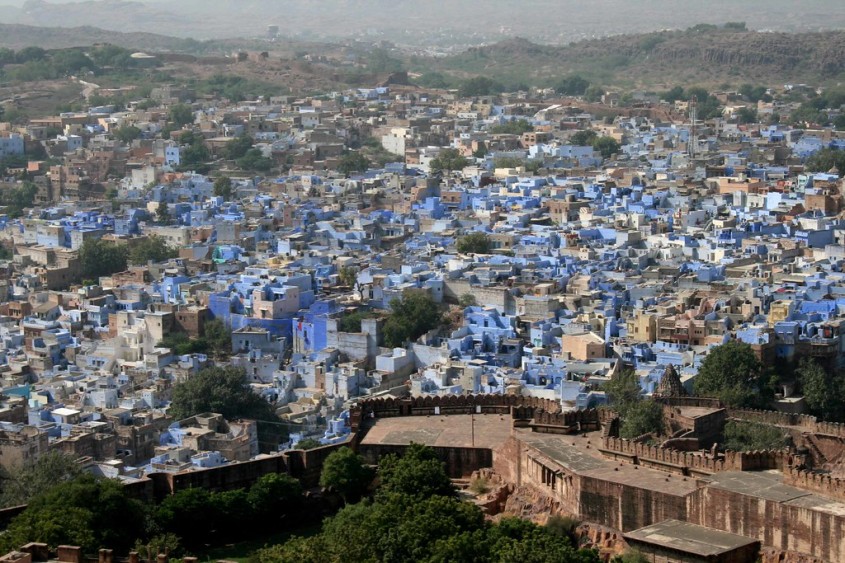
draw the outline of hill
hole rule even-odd
[[[47,49],[56,49],[91,45],[97,43],[107,43],[130,49],[162,51],[195,51],[202,43],[189,39],[182,39],[153,33],[112,31],[90,26],[70,27],[45,27],[15,24],[0,24],[0,47],[19,49],[29,46],[37,46]]]
[[[712,29],[707,25],[693,30],[617,36],[578,42],[563,47],[539,45],[524,39],[510,39],[493,45],[471,48],[459,54],[438,59],[422,61],[417,70],[426,71],[434,70],[460,77],[483,75],[495,78],[507,84],[528,83],[553,85],[558,78],[575,72],[597,83],[644,87],[699,83],[706,84],[753,82],[773,84],[791,81],[817,83],[834,81],[845,75],[845,31],[791,34]]]

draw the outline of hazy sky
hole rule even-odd
[[[415,42],[422,45],[432,42],[474,43],[514,34],[551,44],[604,35],[684,28],[700,23],[723,23],[727,21],[745,21],[750,29],[800,31],[845,28],[845,0],[176,0],[136,0],[126,3],[116,0],[89,0],[82,6],[73,6],[74,0],[36,0],[25,10],[20,9],[26,0],[0,0],[0,22],[65,27],[88,25],[119,31],[143,31],[198,38],[258,36],[271,24],[279,25],[282,35],[319,38],[347,36]],[[91,3],[102,4],[93,9]]]

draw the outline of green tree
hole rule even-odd
[[[641,552],[633,549],[629,549],[621,555],[614,557],[611,563],[649,563],[652,561]]]
[[[841,131],[845,131],[845,113],[839,115],[834,119],[833,124],[836,130]],[[0,112],[0,119],[2,119],[2,115]]]
[[[170,533],[162,533],[151,537],[148,539],[138,539],[132,549],[148,561],[154,560],[158,554],[164,554],[173,557],[177,557],[182,553],[181,542],[180,538],[174,534]]]
[[[226,152],[226,159],[235,160],[245,157],[249,150],[253,148],[254,142],[253,138],[247,135],[243,135],[235,138],[226,145],[225,154]]]
[[[211,352],[208,342],[205,338],[190,338],[185,332],[171,332],[162,339],[156,346],[170,349],[173,353],[180,356],[183,355],[205,353]]]
[[[526,132],[534,131],[534,126],[530,124],[527,120],[520,119],[518,120],[512,120],[505,123],[492,126],[488,131],[492,134],[508,134],[521,135]]]
[[[430,165],[432,172],[444,172],[448,174],[456,170],[460,170],[468,165],[468,160],[460,154],[458,150],[454,148],[444,148],[437,156],[431,160]]]
[[[142,132],[139,128],[131,125],[123,125],[114,132],[114,137],[123,143],[130,143],[140,137]]]
[[[767,93],[767,87],[760,85],[756,86],[746,83],[740,87],[739,91],[745,99],[755,104],[760,100],[767,101],[771,101],[771,97]]]
[[[176,104],[170,108],[168,116],[170,122],[178,129],[194,122],[194,117],[192,109],[188,105],[182,104]]]
[[[755,123],[758,121],[758,117],[756,109],[749,107],[743,107],[736,113],[736,117],[739,124],[746,124]]]
[[[181,161],[179,167],[180,170],[195,170],[201,173],[209,168],[205,165],[211,158],[211,154],[204,142],[203,137],[192,132],[186,132],[180,136],[181,152]]]
[[[573,146],[592,146],[595,141],[598,137],[597,132],[590,130],[580,130],[573,135],[570,140]]]
[[[609,403],[619,414],[621,422],[620,431],[620,436],[627,439],[631,439],[645,434],[652,433],[661,434],[663,427],[663,421],[662,406],[650,400],[643,399],[641,395],[641,387],[636,373],[630,369],[624,369],[611,378],[604,387]]]
[[[235,160],[238,167],[244,170],[250,171],[265,172],[269,171],[272,167],[272,160],[264,156],[260,149],[249,149],[243,158]]]
[[[81,265],[81,277],[89,279],[95,279],[101,276],[107,276],[126,270],[128,261],[128,248],[124,245],[98,239],[86,239],[79,250],[79,257]]]
[[[255,552],[250,558],[249,563],[320,563],[333,562],[334,560],[321,535],[310,537],[293,536],[283,544],[266,547]]]
[[[139,502],[126,496],[123,485],[116,480],[96,479],[92,474],[83,474],[70,481],[59,484],[33,499],[22,513],[14,518],[0,539],[0,546],[7,552],[29,542],[44,542],[54,549],[59,545],[79,545],[89,552],[103,546],[109,546],[116,550],[125,551],[132,547],[136,538],[143,534],[145,521],[143,508]]]
[[[169,210],[168,204],[163,201],[158,203],[155,216],[157,222],[163,225],[169,225],[172,221],[172,216]]]
[[[476,231],[460,237],[457,241],[456,246],[458,252],[465,254],[473,253],[478,254],[488,254],[491,249],[491,239],[487,233]]]
[[[366,466],[362,457],[347,447],[343,447],[331,453],[325,460],[320,476],[320,486],[333,489],[340,494],[346,503],[358,501],[366,492],[374,476],[372,470]]]
[[[295,514],[301,508],[303,499],[303,489],[301,483],[295,478],[283,473],[272,473],[260,477],[250,488],[247,495],[247,501],[251,509],[251,519],[260,523],[266,528],[273,529],[278,522],[287,517]]]
[[[302,450],[309,450],[317,448],[322,446],[323,444],[317,440],[312,438],[307,438],[296,442],[295,449]]]
[[[592,144],[593,149],[601,154],[603,158],[609,158],[620,150],[620,144],[612,137],[607,136],[603,136],[595,139]]]
[[[594,103],[601,101],[603,95],[605,91],[603,87],[598,85],[590,85],[585,91],[583,96],[585,100],[589,102]]]
[[[340,161],[337,168],[339,172],[348,177],[355,172],[364,172],[369,168],[370,164],[369,160],[359,151],[349,151],[341,157]]]
[[[220,319],[213,319],[204,323],[203,328],[203,337],[207,342],[212,354],[218,357],[225,357],[231,354],[232,348],[232,342],[231,333]]]
[[[828,115],[820,110],[810,103],[805,102],[796,109],[790,112],[789,117],[789,123],[796,126],[799,125],[803,126],[808,125],[824,125],[828,120]]]
[[[612,377],[609,381],[605,383],[604,388],[609,404],[620,414],[626,412],[633,405],[642,400],[641,394],[642,390],[637,376],[633,369],[622,369]]]
[[[0,496],[0,506],[5,507],[18,506],[26,504],[34,498],[47,492],[58,484],[74,480],[84,473],[76,459],[59,451],[52,451],[44,454],[19,466],[13,466],[5,470],[2,476],[2,492]]]
[[[517,157],[509,156],[502,156],[494,159],[494,168],[518,168],[525,165],[525,161]]]
[[[475,77],[465,81],[461,86],[459,90],[461,97],[474,97],[499,94],[505,89],[501,83],[487,77]]]
[[[477,301],[476,296],[470,293],[466,293],[461,295],[459,299],[459,305],[464,308],[477,305]]]
[[[728,343],[712,348],[702,363],[694,381],[694,387],[697,395],[717,398],[730,407],[750,406],[761,401],[759,397],[762,369],[750,345],[732,339]]]
[[[25,209],[33,207],[38,189],[36,185],[30,182],[24,182],[21,186],[7,189],[0,190],[0,206],[7,206],[6,212],[10,217],[15,218],[22,216]],[[0,173],[3,173],[10,162],[7,158],[0,162]]]
[[[374,318],[379,315],[373,311],[364,309],[360,309],[344,315],[338,319],[338,331],[346,333],[360,333],[362,329],[362,320],[367,319]]]
[[[358,270],[357,268],[347,266],[343,266],[340,270],[338,275],[340,283],[345,286],[350,287],[354,286],[357,280]]]
[[[644,399],[629,406],[626,410],[624,416],[621,421],[620,432],[620,437],[628,439],[632,439],[649,433],[661,434],[663,429],[663,413],[661,405],[651,400]]]
[[[840,178],[845,174],[845,151],[830,148],[826,148],[817,152],[806,161],[805,168],[810,172],[827,172],[835,167],[839,170]]]
[[[401,457],[391,454],[384,457],[379,461],[378,474],[381,482],[379,490],[380,495],[398,494],[412,497],[425,498],[433,496],[456,496],[456,489],[445,472],[443,461],[439,460],[432,448],[420,444],[410,443]]]
[[[180,539],[188,546],[195,546],[200,544],[207,536],[210,531],[215,531],[216,525],[220,520],[219,505],[214,502],[213,495],[209,490],[200,487],[180,490],[175,493],[164,498],[154,511],[154,522],[158,528],[173,534]]]
[[[845,386],[841,374],[822,368],[813,359],[803,358],[795,372],[799,382],[807,405],[811,413],[825,420],[832,421],[842,421],[845,414],[843,403],[845,399]]]
[[[227,176],[221,176],[215,180],[213,188],[215,196],[223,197],[225,201],[230,201],[233,195],[232,182],[231,178]]]
[[[157,263],[178,257],[178,250],[172,248],[160,237],[154,236],[150,236],[136,244],[129,252],[129,262],[136,265],[146,265],[150,260]]]
[[[199,371],[196,375],[174,385],[172,392],[172,401],[167,414],[178,420],[208,412],[218,413],[228,420],[249,419],[258,421],[259,440],[264,450],[275,450],[282,437],[278,418],[272,405],[255,393],[246,384],[246,373],[242,368],[226,367],[210,367]]]
[[[727,422],[724,428],[724,449],[736,451],[755,451],[785,448],[788,444],[787,433],[775,426],[753,422],[731,420]]]
[[[572,74],[561,79],[556,86],[555,89],[557,93],[569,96],[582,96],[590,85],[589,81],[577,74]]]
[[[374,501],[367,500],[346,506],[334,516],[325,520],[320,534],[310,538],[293,538],[283,545],[265,548],[256,553],[254,563],[322,562],[337,563],[348,561],[376,562],[415,561],[472,563],[490,561],[560,563],[599,563],[597,552],[573,549],[566,534],[552,527],[540,527],[530,522],[507,517],[497,524],[487,523],[479,507],[459,499],[441,464],[430,448],[412,444],[402,457],[386,456],[379,468],[381,485]]]
[[[383,331],[385,345],[389,347],[402,347],[407,340],[415,340],[427,332],[442,324],[442,316],[437,304],[425,290],[407,290],[400,299],[393,299],[390,304],[391,312],[384,324]]]

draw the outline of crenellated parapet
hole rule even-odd
[[[350,411],[353,430],[359,428],[353,422],[360,423],[368,419],[404,416],[419,416],[473,414],[507,414],[516,419],[532,420],[538,410],[554,414],[561,411],[559,402],[548,399],[515,395],[478,394],[476,395],[454,395],[399,398],[389,397],[362,400]]]
[[[771,450],[744,452],[727,451],[723,454],[712,455],[702,452],[691,452],[672,449],[612,436],[604,436],[602,453],[616,459],[623,458],[636,464],[649,466],[686,475],[706,475],[724,471],[753,471],[777,469],[782,471],[802,461],[786,450]]]
[[[845,500],[845,479],[834,477],[829,474],[803,469],[797,467],[789,467],[785,469],[783,478],[784,484],[790,485],[798,488],[819,493],[825,496],[832,497],[841,500]]]
[[[811,415],[780,412],[776,411],[745,409],[729,409],[728,414],[730,418],[746,421],[786,427],[792,427],[808,433],[823,434],[840,437],[845,437],[845,424],[832,422],[821,421],[816,417]]]

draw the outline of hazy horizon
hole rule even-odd
[[[746,22],[749,29],[779,31],[819,31],[845,28],[845,11],[840,0],[803,0],[800,4],[792,0],[715,0],[705,3],[695,0],[530,0],[519,2],[508,0],[431,0],[421,3],[408,0],[184,0],[176,3],[162,0],[0,0],[0,22],[53,27],[73,27],[87,25],[115,31],[140,31],[201,39],[263,36],[268,24],[278,25],[282,37],[321,40],[347,38],[390,41],[420,45],[466,45],[519,36],[543,43],[562,43],[601,36],[685,28],[701,23]]]

